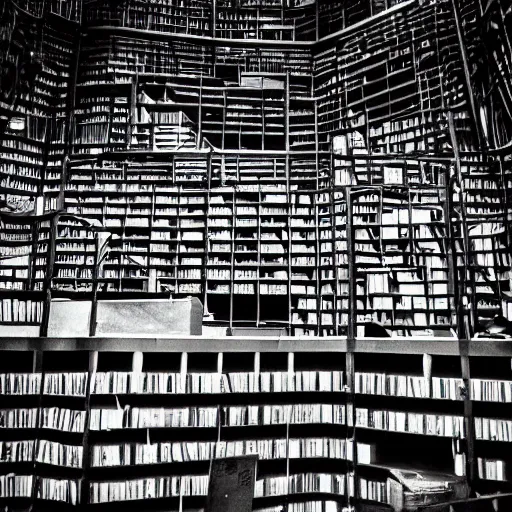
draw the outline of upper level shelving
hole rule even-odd
[[[360,24],[371,17],[379,15],[410,1],[400,0],[361,0],[348,7],[341,1],[327,2],[327,0],[280,0],[276,1],[262,0],[162,0],[150,6],[139,0],[123,5],[114,6],[104,0],[84,0],[82,17],[84,25],[91,28],[98,27],[119,27],[170,34],[211,37],[213,41],[217,39],[240,41],[308,41],[313,43],[340,31]]]
[[[19,233],[31,250],[21,254],[5,249],[14,260],[5,264],[5,275],[14,282],[24,279],[62,295],[84,294],[162,293],[199,296],[213,327],[225,329],[240,325],[281,327],[298,335],[341,335],[353,324],[360,335],[378,322],[394,336],[427,335],[468,324],[470,332],[485,329],[486,321],[509,310],[508,195],[510,169],[506,158],[500,164],[475,151],[470,105],[464,92],[465,72],[451,2],[357,2],[349,7],[341,2],[183,2],[133,3],[86,2],[77,68],[73,53],[77,39],[70,23],[60,34],[54,27],[55,16],[45,19],[41,45],[48,57],[37,77],[33,93],[19,97],[25,118],[13,119],[2,136],[4,167],[0,167],[1,191],[11,203],[83,217],[94,229],[85,228],[69,218],[54,223],[55,257],[43,270],[41,256],[36,271],[26,270],[27,256],[36,254],[34,234]],[[215,22],[223,19],[229,31],[243,24],[250,38],[225,40]],[[264,35],[266,22],[282,26],[274,42]],[[104,260],[98,257],[99,233],[110,240]],[[20,16],[18,22],[35,35],[37,20]],[[172,17],[186,21],[173,31],[163,30]],[[293,25],[296,41],[284,37]],[[477,11],[467,8],[461,14],[470,18]]]

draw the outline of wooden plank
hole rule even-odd
[[[138,336],[121,338],[114,337],[76,338],[65,337],[61,338],[18,338],[6,337],[0,338],[0,350],[13,351],[54,351],[91,350],[119,352],[254,352],[347,352],[347,337],[314,337],[310,336],[296,337],[263,337],[251,336],[241,338],[229,336],[208,338],[203,336],[147,337]],[[354,340],[353,353],[388,353],[444,355],[459,356],[459,340],[440,338],[409,338],[399,339],[368,338]],[[467,352],[469,356],[503,357],[512,358],[512,344],[510,340],[477,339],[468,342]]]

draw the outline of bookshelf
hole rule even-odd
[[[149,5],[141,1],[133,2],[129,5],[111,5],[108,1],[90,0],[83,4],[83,18],[86,25],[91,27],[107,25],[159,32],[164,33],[214,37],[227,40],[261,40],[276,41],[313,40],[316,35],[314,20],[314,2],[259,1],[217,0],[210,1],[196,0],[165,0]]]
[[[214,457],[259,454],[254,510],[298,512],[417,509],[416,497],[427,489],[409,476],[412,468],[446,501],[465,498],[469,487],[473,493],[510,493],[510,346],[491,335],[496,314],[512,320],[510,277],[510,101],[507,83],[511,68],[509,22],[500,2],[491,2],[483,13],[477,1],[360,0],[355,2],[246,0],[54,1],[3,3],[0,36],[0,336],[18,334],[0,341],[0,504],[19,509],[59,508],[192,510],[204,507],[210,462]],[[63,339],[31,338],[46,333],[51,298],[93,299],[115,299],[193,295],[203,301],[205,329],[218,337],[173,339],[101,339]],[[413,467],[389,447],[389,438],[415,456]],[[253,335],[281,331],[280,339]]]
[[[149,5],[141,0],[123,5],[112,5],[109,1],[97,0],[85,0],[83,8],[84,22],[90,26],[112,25],[161,32],[181,33],[195,35],[210,35],[212,30],[212,2],[201,0],[189,0],[185,1],[177,0],[163,0]]]
[[[215,36],[224,39],[257,39],[280,40],[295,40],[295,25],[289,17],[285,3],[281,1],[275,2],[236,2],[219,0],[216,4],[216,13]]]
[[[257,453],[259,457],[254,509],[265,509],[289,503],[291,508],[347,506],[397,508],[397,493],[407,480],[405,469],[419,471],[435,490],[446,485],[442,500],[463,499],[467,484],[483,493],[511,491],[506,464],[510,424],[506,410],[510,397],[510,351],[506,341],[492,340],[484,346],[477,340],[466,342],[421,338],[402,340],[319,338],[313,346],[309,338],[205,338],[192,336],[185,339],[51,339],[3,339],[2,344],[2,373],[0,377],[0,427],[2,431],[2,463],[16,468],[15,496],[1,496],[14,504],[30,500],[39,507],[57,506],[58,502],[101,509],[129,503],[142,509],[158,507],[203,507],[210,458]],[[415,452],[414,465],[403,460],[403,453],[390,449],[389,436]],[[468,471],[473,464],[478,471],[472,480]],[[311,472],[309,459],[315,459],[315,472]],[[466,402],[474,406],[468,418]],[[467,420],[476,426],[468,431]],[[354,406],[354,417],[347,412]]]
[[[21,334],[36,331],[43,321],[48,285],[47,270],[51,262],[54,216],[62,207],[62,176],[63,158],[66,151],[66,133],[73,102],[69,95],[79,38],[78,25],[81,2],[49,2],[45,4],[34,2],[9,2],[2,7],[2,38],[3,50],[1,54],[3,74],[2,79],[0,150],[1,243],[1,261],[2,317],[0,321],[2,332],[17,332]]]
[[[195,295],[203,302],[208,325],[223,332],[241,327],[285,329],[288,334],[319,336],[344,335],[353,327],[359,337],[379,324],[392,337],[445,334],[454,329],[463,339],[485,329],[494,316],[509,312],[510,274],[508,189],[511,181],[507,150],[483,152],[482,133],[502,147],[507,133],[496,118],[485,131],[475,119],[475,100],[469,99],[467,71],[476,86],[485,87],[478,74],[477,48],[492,53],[489,43],[473,31],[479,11],[474,1],[463,6],[440,0],[424,6],[415,1],[307,2],[164,0],[148,5],[143,2],[49,2],[41,18],[21,13],[4,38],[18,49],[21,25],[45,56],[31,93],[19,93],[16,100],[28,120],[10,119],[2,137],[2,190],[20,205],[34,202],[42,213],[64,212],[52,225],[45,270],[27,271],[28,262],[18,260],[5,270],[6,282],[17,283],[28,272],[30,284],[18,290],[41,291],[48,296],[120,298],[125,294]],[[498,55],[507,63],[505,33],[500,35]],[[494,6],[481,21],[502,23]],[[41,245],[33,234],[27,237],[33,255]],[[13,18],[18,4],[9,3],[5,12]],[[100,258],[100,241],[109,239],[108,248]],[[64,23],[65,30],[56,32],[57,21]],[[9,112],[8,93],[2,116]],[[91,229],[70,216],[83,218]]]

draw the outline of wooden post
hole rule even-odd
[[[352,474],[354,479],[354,495],[352,498],[349,493],[350,487],[347,480],[347,506],[357,503],[359,496],[359,487],[357,484],[358,480],[357,471],[357,463],[358,459],[357,448],[356,407],[355,384],[355,357],[354,353],[355,345],[355,340],[352,338],[347,338],[347,349],[345,365],[346,381],[346,418],[347,434],[346,438],[347,460],[347,467],[350,467],[349,453],[352,452],[353,470]],[[351,472],[347,471],[347,475]]]
[[[469,272],[471,277],[468,283],[467,275],[468,271],[467,265],[468,261],[471,262],[468,229],[465,208],[465,192],[464,181],[462,173],[460,153],[455,128],[453,115],[453,111],[448,111],[447,115],[448,119],[449,132],[454,152],[455,177],[459,187],[459,197],[460,215],[461,223],[460,227],[464,245],[463,249],[465,262],[464,266],[462,279],[459,288],[460,291],[458,308],[459,310],[459,321],[462,325],[459,322],[459,338],[469,339],[472,334],[469,326],[466,321],[467,316],[464,308],[466,307],[465,300],[468,294],[468,288],[475,283],[474,271],[470,268]],[[476,307],[474,290],[472,290],[471,299],[473,302],[473,309],[476,310]],[[454,254],[456,266],[454,270],[457,272],[457,254]]]
[[[467,450],[466,451],[467,458],[466,463],[466,477],[470,488],[476,481],[478,475],[477,470],[477,461],[475,455],[475,436],[471,394],[471,380],[469,350],[469,341],[465,340],[459,340],[459,351],[461,363],[461,374],[464,385],[464,421],[466,433]]]
[[[203,288],[202,293],[203,299],[203,305],[207,306],[208,294],[208,262],[210,254],[210,250],[209,231],[208,222],[210,218],[209,212],[210,206],[210,193],[211,187],[212,165],[212,154],[208,152],[207,159],[207,189],[205,192],[205,224],[203,233],[204,243],[204,253],[202,271],[202,280],[201,284]],[[203,310],[204,314],[207,311]]]
[[[357,320],[357,299],[356,295],[357,291],[354,250],[354,232],[352,214],[352,195],[351,197],[352,187],[346,187],[345,191],[347,210],[346,222],[347,238],[348,270],[349,290],[349,313],[347,331],[348,340],[354,340],[357,335],[357,328],[356,324]]]
[[[41,415],[42,407],[42,402],[44,386],[44,368],[43,370],[44,353],[40,350],[33,351],[32,372],[41,374],[41,380],[36,417],[36,424],[37,432],[40,432]],[[34,507],[36,502],[38,489],[38,480],[36,474],[36,461],[39,442],[39,436],[37,433],[34,442],[34,449],[32,459],[32,464],[33,468],[32,473],[33,480],[31,494],[31,508]]]
[[[130,92],[129,101],[130,109],[129,122],[127,126],[127,140],[126,138],[127,147],[130,148],[132,143],[132,137],[135,130],[137,123],[141,121],[138,117],[138,108],[137,83],[138,74],[132,78],[130,86]],[[110,106],[113,112],[115,103],[112,101]],[[151,145],[152,138],[150,137],[149,145]],[[112,118],[112,111],[109,118],[110,121]],[[152,121],[154,118],[152,116]]]
[[[91,406],[90,397],[94,388],[94,384],[98,363],[98,351],[91,351],[89,354],[88,381],[87,387],[85,409],[86,413],[83,437],[82,477],[81,480],[79,505],[83,507],[88,503],[89,495],[89,472],[91,465],[91,452],[89,440],[90,434],[90,420]]]
[[[48,334],[48,329],[52,294],[51,293],[51,286],[54,270],[56,255],[56,245],[57,229],[59,216],[58,214],[52,217],[51,222],[48,252],[46,268],[43,288],[44,290],[43,308],[40,331],[40,336],[45,338]]]
[[[336,219],[336,190],[334,174],[335,172],[335,161],[333,148],[331,148],[331,162],[330,193],[329,193],[331,213],[330,217],[331,223],[331,245],[332,269],[334,281],[333,292],[333,307],[332,311],[333,319],[333,325],[334,335],[338,335],[338,308],[338,272],[337,261],[336,242],[337,238],[336,227],[337,226]]]
[[[288,259],[287,257],[288,265],[287,269],[288,277],[287,285],[288,305],[288,333],[290,333],[292,324],[292,312],[291,277],[292,268],[291,263],[291,250],[292,246],[291,235],[291,229],[290,225],[291,221],[290,200],[290,123],[289,119],[290,109],[290,73],[287,69],[285,80],[285,103],[284,107],[285,127],[285,148],[286,152],[285,161],[286,185],[288,215],[287,219],[288,227]]]
[[[479,117],[476,106],[471,81],[471,77],[469,69],[469,61],[465,46],[459,11],[457,1],[459,0],[451,0],[458,40],[465,80],[466,92],[471,111],[474,131],[477,137],[478,144],[480,148],[484,148],[482,135],[480,127]]]

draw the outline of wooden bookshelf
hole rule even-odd
[[[47,270],[51,264],[54,216],[61,208],[63,158],[66,151],[66,134],[70,125],[69,117],[73,104],[70,91],[79,39],[77,18],[82,4],[78,1],[59,6],[59,2],[48,2],[44,5],[36,2],[6,2],[2,9],[3,33],[2,67],[6,73],[3,79],[1,104],[2,128],[0,135],[1,160],[0,167],[0,195],[2,200],[0,248],[1,255],[2,325],[3,333],[11,327],[15,332],[19,328],[32,330],[43,322],[46,293],[48,289]]]
[[[37,483],[30,492],[9,498],[19,504],[29,498],[39,506],[50,506],[53,500],[102,509],[128,503],[142,507],[173,506],[179,498],[187,506],[201,505],[205,496],[199,475],[207,475],[210,458],[228,456],[237,441],[239,449],[259,454],[255,509],[287,502],[304,505],[310,501],[372,506],[394,506],[387,483],[392,472],[406,469],[400,454],[389,449],[388,436],[415,451],[415,463],[406,468],[429,472],[452,481],[469,482],[472,489],[487,492],[511,490],[507,472],[492,466],[508,446],[504,426],[507,422],[506,403],[511,400],[510,351],[507,342],[490,339],[485,356],[480,355],[482,342],[421,339],[388,342],[361,338],[349,344],[344,338],[218,338],[188,337],[163,339],[3,339],[0,384],[2,438],[8,443],[34,440],[35,452],[16,451],[33,459],[5,461]],[[196,484],[181,496],[168,490],[159,495],[147,489],[119,495],[114,489],[120,479],[131,482],[139,478],[159,478],[163,474]],[[327,476],[314,477],[300,459],[303,449],[315,460],[315,474]],[[473,461],[480,473],[472,479],[463,461]],[[347,399],[352,394],[355,424],[347,413]],[[467,431],[464,417],[476,429]],[[347,355],[354,357],[354,364],[346,365]],[[312,446],[312,439],[330,440]],[[110,488],[113,496],[99,489]],[[350,497],[349,486],[357,491]],[[465,409],[468,399],[473,409]]]
[[[26,13],[18,17],[32,35],[43,25],[42,51],[46,57],[32,93],[17,100],[27,117],[25,123],[11,121],[2,136],[4,162],[0,169],[4,194],[41,202],[43,212],[63,212],[51,222],[47,257],[31,257],[32,270],[5,268],[6,285],[28,275],[20,290],[39,290],[53,296],[109,298],[137,294],[195,295],[202,300],[212,329],[280,328],[292,335],[340,336],[354,328],[359,337],[379,324],[394,338],[456,331],[460,337],[471,337],[497,314],[508,313],[509,269],[510,170],[506,153],[495,160],[481,148],[481,137],[467,89],[467,70],[477,68],[476,49],[489,41],[469,42],[478,8],[440,1],[424,6],[413,1],[317,2],[166,1],[150,5],[135,1],[113,6],[110,2],[90,1],[67,6],[50,1],[40,22]],[[33,256],[45,248],[33,223],[25,234]],[[274,30],[278,41],[265,34],[265,24],[294,28],[293,37],[284,29]],[[504,131],[496,123],[495,142],[502,144]],[[499,20],[499,13],[491,11],[481,21]],[[57,32],[56,23],[66,18],[65,31]],[[14,17],[15,6],[10,4],[6,12]],[[84,33],[78,38],[79,20]]]

